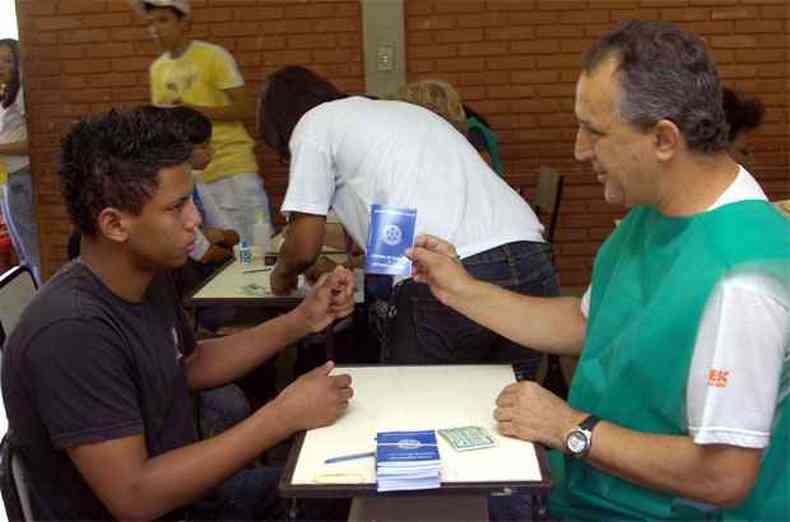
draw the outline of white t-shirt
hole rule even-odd
[[[295,127],[289,146],[291,154],[289,184],[281,211],[325,215],[331,206],[357,245],[366,246],[371,204],[376,203],[387,206],[417,209],[416,233],[428,233],[446,239],[455,245],[462,258],[514,241],[542,241],[542,225],[525,201],[493,172],[463,136],[441,117],[422,107],[402,102],[352,97],[322,104],[306,113]]]
[[[23,89],[20,86],[15,102],[5,109],[0,106],[0,143],[5,144],[22,142],[27,140],[27,130],[25,116],[25,109]],[[6,163],[9,173],[13,173],[29,165],[29,157],[26,155],[2,155],[0,159]]]
[[[689,372],[687,391],[687,418],[690,433],[697,444],[723,444],[751,448],[763,448],[768,446],[777,403],[790,392],[790,301],[787,294],[775,281],[756,273],[741,273],[728,276],[714,288],[702,317]],[[753,177],[741,166],[738,177],[709,209],[744,200],[767,200],[766,195]],[[591,288],[589,286],[582,299],[581,310],[586,318],[589,314]]]

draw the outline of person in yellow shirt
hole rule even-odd
[[[221,47],[207,42],[191,39],[188,35],[191,11],[189,0],[133,0],[136,11],[147,18],[151,34],[164,52],[150,67],[151,102],[157,106],[189,106],[212,120],[212,133],[211,144],[214,154],[208,166],[197,175],[197,191],[206,208],[206,225],[210,227],[235,230],[242,240],[253,241],[252,227],[256,221],[271,222],[271,217],[268,197],[259,176],[253,141],[242,121],[252,116],[254,109],[237,64],[229,52]]]

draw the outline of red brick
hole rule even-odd
[[[409,50],[408,54],[410,58],[441,58],[454,57],[458,55],[457,45],[433,45],[431,46],[426,46],[414,47]]]
[[[442,30],[434,32],[434,40],[439,43],[479,42],[483,40],[483,29],[469,29],[471,30],[461,31]]]
[[[439,29],[451,29],[456,27],[458,23],[456,16],[446,15],[433,15],[435,16],[419,17],[414,17],[407,20],[410,30],[420,30],[431,31]]]
[[[484,11],[485,3],[478,0],[436,0],[434,3],[434,12],[439,13],[459,13],[480,12]]]
[[[483,70],[485,62],[483,58],[448,58],[446,59],[440,59],[436,61],[437,70],[454,72],[475,71]]]
[[[733,32],[733,22],[729,21],[713,21],[711,22],[690,22],[684,24],[684,28],[699,35],[730,34]]]
[[[282,18],[284,14],[284,10],[282,6],[270,6],[265,7],[242,7],[234,9],[233,12],[236,20],[250,21],[269,20],[279,19]],[[221,12],[213,8],[210,12]]]
[[[76,29],[82,27],[82,25],[77,17],[58,16],[56,17],[41,17],[35,20],[35,29],[38,31],[58,31]]]
[[[535,31],[533,27],[519,26],[514,27],[507,27],[487,28],[485,31],[485,38],[491,40],[514,40],[533,39],[535,36]]]
[[[709,20],[709,10],[701,8],[691,8],[685,7],[683,8],[661,9],[660,14],[660,18],[663,20],[668,20],[676,22],[701,21]]]
[[[745,21],[740,20],[735,23],[736,33],[781,33],[783,30],[783,22],[780,20],[767,20],[751,21],[753,20]]]
[[[743,19],[756,18],[758,15],[758,8],[753,6],[740,6],[734,7],[713,9],[711,13],[711,18],[714,20],[728,20]]]
[[[546,83],[555,84],[559,79],[559,71],[518,71],[512,73],[512,80],[514,83],[527,84],[539,84]]]
[[[775,6],[760,6],[760,12],[763,19],[767,19],[790,18],[790,6],[786,5],[779,5]]]
[[[513,53],[534,54],[551,54],[560,52],[560,41],[551,39],[540,39],[536,40],[511,42],[511,50]]]
[[[508,53],[508,46],[507,42],[484,42],[480,43],[463,43],[458,45],[458,52],[459,56],[494,56],[503,55]]]
[[[122,13],[113,13],[92,15],[88,15],[80,17],[82,25],[85,27],[101,28],[106,27],[118,27],[131,25],[133,22],[133,16],[131,12],[126,12]]]
[[[536,8],[543,10],[550,10],[554,11],[558,10],[565,11],[582,11],[588,8],[587,2],[579,0],[537,0]]]
[[[504,57],[495,57],[487,58],[486,61],[487,68],[492,70],[507,69],[513,70],[526,69],[530,69],[534,68],[536,60],[535,56],[506,56]]]
[[[58,4],[58,13],[71,14],[80,13],[78,14],[103,12],[106,10],[107,4],[107,0],[70,0],[62,1],[56,3]],[[55,0],[29,0],[27,1],[39,3],[52,2]],[[127,3],[127,9],[129,8]]]
[[[735,48],[735,49],[747,47],[757,47],[757,40],[755,37],[746,35],[735,35],[733,36],[713,36],[710,40],[710,45],[715,48]]]
[[[784,62],[788,61],[787,50],[783,49],[740,49],[735,51],[735,60],[739,63],[759,63]]]

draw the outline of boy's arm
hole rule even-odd
[[[351,380],[348,375],[329,376],[334,366],[328,363],[299,378],[283,391],[276,399],[256,412],[251,417],[218,436],[182,447],[154,457],[149,457],[143,434],[76,446],[66,450],[90,488],[118,520],[150,520],[190,503],[211,487],[215,486],[256,458],[259,454],[296,431],[329,425],[345,410],[352,395]]]

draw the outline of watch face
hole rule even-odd
[[[569,434],[566,443],[567,449],[573,454],[579,454],[583,453],[586,449],[588,445],[588,439],[584,434],[579,431],[574,431]]]

